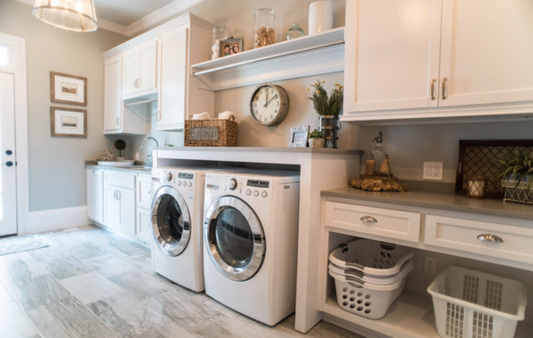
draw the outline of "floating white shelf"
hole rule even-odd
[[[342,71],[344,70],[344,26],[322,33],[282,42],[256,49],[245,51],[241,53],[193,65],[192,73],[203,85],[204,89],[222,90],[270,81],[276,81]]]

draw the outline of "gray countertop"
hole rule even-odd
[[[174,150],[183,151],[204,151],[223,150],[227,152],[231,151],[234,152],[244,151],[267,152],[281,152],[304,153],[320,153],[343,154],[357,154],[361,155],[365,152],[361,150],[342,149],[322,148],[299,148],[277,147],[158,147],[157,150],[163,150],[170,151]]]
[[[88,169],[112,170],[118,171],[131,172],[151,175],[151,167],[147,167],[141,164],[137,164],[133,166],[127,167],[105,166],[101,166],[97,165],[97,161],[85,161],[85,167]]]
[[[347,187],[333,189],[321,191],[321,196],[327,196],[344,198],[401,205],[438,209],[444,210],[479,214],[491,216],[512,218],[528,220],[533,220],[533,205],[510,202],[505,202],[495,199],[471,199],[463,195],[459,195],[452,193],[441,193],[412,191],[403,193],[399,192],[369,192]]]

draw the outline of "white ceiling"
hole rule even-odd
[[[95,6],[99,29],[103,29],[115,32],[123,35],[130,36],[174,15],[187,9],[205,0],[93,0]],[[35,1],[36,0],[16,0],[34,7]]]

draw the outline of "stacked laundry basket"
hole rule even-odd
[[[402,293],[406,276],[414,269],[413,260],[414,252],[410,249],[387,243],[363,239],[356,239],[338,247],[329,254],[329,275],[334,278],[338,305],[343,309],[370,319],[378,319],[383,317],[394,300]]]

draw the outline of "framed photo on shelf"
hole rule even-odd
[[[50,107],[51,121],[51,136],[56,137],[64,137],[87,138],[87,111],[83,109],[79,109],[58,107]]]
[[[55,72],[50,72],[51,102],[84,106],[87,106],[87,78]]]
[[[309,132],[309,126],[297,126],[299,127],[294,127],[290,128],[289,140],[288,147],[293,148],[303,148],[307,147],[307,143]]]
[[[220,40],[220,47],[219,49],[220,57],[237,54],[243,51],[243,38],[228,38],[230,39]]]

